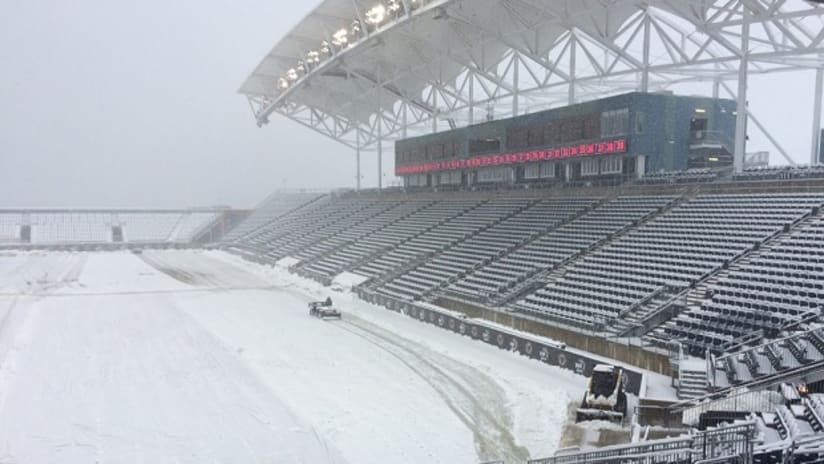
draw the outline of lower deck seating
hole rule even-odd
[[[247,235],[253,233],[268,224],[280,217],[302,207],[319,200],[325,196],[319,193],[307,192],[283,192],[279,191],[274,193],[268,197],[256,207],[250,216],[224,236],[223,240],[226,244],[238,241]]]
[[[526,281],[534,275],[552,268],[660,209],[672,201],[673,197],[656,197],[621,197],[601,205],[568,223],[555,227],[563,222],[565,218],[578,213],[595,204],[595,200],[589,200],[582,203],[563,203],[563,211],[572,210],[568,215],[550,218],[547,231],[534,241],[476,270],[450,287],[453,292],[468,296],[483,299],[504,295],[521,283]]]
[[[0,213],[0,244],[7,243],[16,243],[20,241],[20,231],[22,223],[22,214],[18,213]]]
[[[576,260],[561,277],[516,304],[515,309],[540,317],[571,325],[593,329],[620,317],[664,289],[685,290],[770,237],[807,215],[824,200],[821,195],[794,194],[788,195],[711,195],[697,196],[620,237],[593,253]],[[721,317],[745,331],[751,328],[735,319],[740,314],[733,309],[737,302],[727,298],[719,302],[715,311],[730,310]],[[770,314],[771,318],[795,318],[800,310],[788,308],[784,313]],[[761,325],[776,325],[781,321],[766,320]],[[728,329],[724,326],[719,332],[726,335]],[[708,319],[709,326],[716,323]]]
[[[767,377],[773,377],[792,374],[802,368],[816,369],[824,363],[824,328],[817,328],[812,330],[801,331],[780,339],[774,340],[756,347],[748,347],[740,351],[716,356],[712,354],[708,376],[710,389],[714,391],[721,390],[731,387],[740,387]]]
[[[524,236],[514,232],[508,220],[516,218],[526,209],[534,205],[535,199],[519,198],[501,198],[490,200],[454,219],[427,234],[427,240],[430,248],[439,251],[435,257],[388,282],[378,290],[382,293],[406,299],[417,299],[441,284],[450,280],[468,269],[496,256],[519,243]]]
[[[778,239],[718,279],[710,288],[710,297],[698,307],[691,308],[675,319],[656,329],[653,335],[666,340],[676,339],[688,346],[693,353],[701,354],[707,349],[716,351],[739,338],[755,331],[762,331],[766,338],[775,338],[784,327],[805,317],[824,314],[824,216],[818,215],[805,221],[788,234]],[[821,203],[821,197],[798,197],[798,207]]]

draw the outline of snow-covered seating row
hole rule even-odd
[[[734,387],[741,387],[766,378],[776,379],[797,376],[802,369],[806,371],[824,368],[824,328],[816,328],[795,333],[786,337],[768,342],[755,347],[747,347],[742,350],[717,356],[711,355],[708,376],[710,390],[716,391]]]
[[[496,256],[517,244],[521,236],[512,233],[508,220],[535,203],[535,199],[501,197],[492,199],[483,203],[419,238],[439,253],[431,259],[387,283],[380,288],[379,292],[409,300],[418,298],[470,268]],[[507,224],[500,222],[506,219]]]
[[[339,244],[326,255],[306,266],[307,270],[320,276],[331,277],[356,265],[383,250],[390,249],[415,236],[428,224],[426,218],[437,217],[425,213],[439,203],[433,200],[411,200],[397,202],[389,209],[369,220],[359,224],[355,224],[340,235],[343,239]]]
[[[222,240],[226,243],[236,241],[271,222],[283,215],[315,201],[324,196],[320,193],[308,192],[283,192],[279,191],[274,193],[268,197],[256,207],[249,217],[232,229]]]
[[[556,226],[596,205],[597,199],[563,200],[548,204],[554,211],[546,220],[547,232],[528,244],[476,270],[450,287],[451,291],[467,296],[485,299],[502,296],[537,274],[550,269],[584,251],[663,207],[671,201],[671,197],[621,197],[601,205],[563,225]]]
[[[668,184],[685,183],[710,182],[718,178],[718,173],[708,168],[696,168],[683,171],[669,171],[650,173],[644,176],[639,182],[643,184]]]
[[[350,225],[352,219],[362,220],[367,218],[376,211],[373,207],[380,209],[386,207],[375,198],[348,197],[315,204],[299,210],[297,214],[290,214],[275,223],[274,227],[267,227],[263,233],[254,238],[252,242],[259,248],[265,250],[267,256],[272,259],[278,259],[288,256],[294,256],[300,253],[306,254],[307,247],[334,236]],[[326,251],[315,249],[316,254]]]
[[[824,216],[819,215],[811,217],[799,224],[792,230],[732,269],[709,286],[708,297],[699,307],[693,307],[655,331],[662,338],[679,340],[697,355],[708,349],[718,351],[730,343],[755,331],[762,331],[765,337],[774,339],[782,328],[807,316],[821,315],[824,308]],[[820,206],[823,197],[816,195],[787,197],[788,202],[763,210],[761,219],[751,218],[750,222],[764,221],[763,215],[782,215],[787,220],[811,207]]]
[[[0,213],[0,244],[9,243],[20,243],[20,231],[22,223],[22,216],[18,213]]]
[[[662,214],[613,241],[595,252],[579,259],[567,269],[564,275],[518,303],[514,308],[532,315],[579,327],[592,328],[621,317],[624,312],[636,306],[663,289],[685,290],[809,213],[824,201],[821,195],[792,194],[744,195],[711,195],[701,195]]]
[[[29,218],[31,227],[31,239],[32,243],[44,244],[49,243],[69,243],[78,242],[87,243],[98,242],[105,243],[111,241],[111,225],[113,221],[112,214],[98,213],[32,213]]]
[[[740,173],[736,173],[733,178],[738,181],[780,180],[785,179],[807,179],[824,178],[824,164],[815,164],[813,165],[787,166],[770,166],[749,168]]]
[[[354,272],[370,277],[384,276],[420,259],[426,255],[438,253],[446,246],[464,237],[464,233],[461,229],[462,217],[485,201],[486,197],[467,198],[459,197],[442,201],[414,215],[409,222],[403,225],[406,236],[413,234],[411,239],[403,241],[356,268]]]
[[[201,211],[146,210],[142,211],[116,210],[66,211],[32,211],[21,210],[0,212],[0,244],[46,246],[61,245],[126,243],[142,244],[149,243],[190,243],[198,233],[216,220],[222,212],[205,210]]]

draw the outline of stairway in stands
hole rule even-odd
[[[708,391],[708,381],[706,367],[700,362],[684,365],[679,368],[679,375],[677,387],[677,395],[680,400],[687,400],[699,398],[707,395]]]

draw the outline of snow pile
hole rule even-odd
[[[347,272],[343,272],[334,278],[332,285],[334,289],[336,287],[345,291],[351,291],[355,287],[365,282],[369,278],[358,274]]]

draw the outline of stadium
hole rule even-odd
[[[288,120],[336,142],[343,154],[354,154],[355,185],[341,190],[277,189],[250,211],[225,207],[174,209],[0,209],[0,462],[521,463],[824,463],[824,20],[821,2],[786,0],[657,1],[481,0],[323,0],[264,56],[239,89],[261,131]],[[809,100],[813,126],[800,128],[809,152],[790,154],[750,107],[751,78],[767,76],[779,96],[785,74],[812,75]],[[376,188],[362,186],[362,156],[374,154],[378,168]],[[770,143],[770,152],[747,149],[756,136]]]

